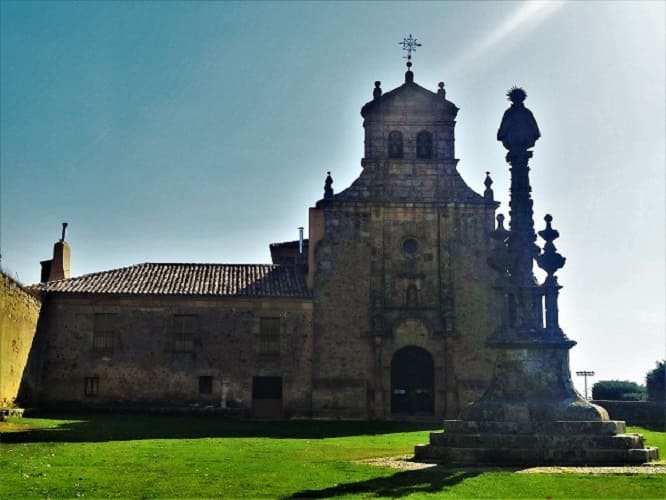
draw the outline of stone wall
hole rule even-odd
[[[16,398],[35,332],[41,305],[39,299],[29,293],[19,284],[4,273],[0,272],[0,407],[11,406]]]
[[[623,401],[593,400],[592,403],[601,406],[607,410],[611,419],[624,421],[629,425],[643,425],[656,426],[666,430],[666,402],[638,401]]]
[[[371,328],[371,318],[369,303],[371,282],[370,277],[371,249],[368,230],[368,211],[329,212],[325,218],[325,236],[317,246],[314,283],[315,296],[314,307],[315,322],[314,327],[315,335],[313,373],[313,415],[317,418],[371,418],[367,405],[370,377],[373,364],[372,338],[369,333]]]
[[[30,365],[21,393],[27,404],[48,407],[88,407],[117,405],[123,407],[204,406],[240,408],[250,415],[253,410],[253,377],[281,377],[283,392],[281,417],[308,417],[310,410],[312,342],[312,304],[310,299],[207,297],[185,296],[129,296],[55,293],[48,296],[30,359]],[[262,318],[277,318],[280,326],[279,345],[273,354],[261,353],[260,329]],[[182,327],[182,316],[190,317],[191,327]],[[184,340],[178,333],[184,329],[192,331]],[[200,377],[209,378],[202,391]]]

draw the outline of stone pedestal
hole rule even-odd
[[[592,465],[639,464],[658,459],[658,450],[653,447],[645,447],[643,435],[625,433],[625,423],[621,421],[555,421],[538,424],[532,423],[480,421],[446,420],[444,424],[444,432],[430,433],[430,444],[415,446],[415,458],[423,460],[435,460],[457,465]]]
[[[609,420],[606,410],[585,400],[575,391],[570,377],[568,351],[576,342],[563,338],[547,341],[542,333],[540,340],[503,342],[499,345],[491,340],[488,344],[498,348],[494,375],[490,385],[480,400],[470,405],[461,412],[461,419],[469,421],[510,422],[526,425],[534,425],[538,423],[560,421],[602,421]]]
[[[538,332],[537,340],[489,341],[498,351],[493,380],[483,397],[463,410],[459,420],[444,421],[444,432],[431,433],[429,444],[415,446],[415,458],[441,461],[461,465],[493,464],[498,465],[583,465],[638,464],[658,459],[658,449],[645,446],[644,437],[638,434],[626,434],[625,422],[610,420],[606,410],[583,399],[574,389],[569,372],[568,350],[576,343],[559,334],[558,340],[552,332],[550,341],[546,332]]]

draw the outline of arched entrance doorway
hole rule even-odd
[[[396,415],[434,415],[434,364],[431,354],[423,348],[412,346],[407,346],[399,350],[394,354],[391,364],[391,414]]]

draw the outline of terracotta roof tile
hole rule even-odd
[[[303,274],[296,271],[293,267],[267,264],[198,264],[176,263],[145,263],[132,266],[55,281],[38,284],[31,288],[47,292],[73,293],[182,295],[231,296],[283,297],[310,297]]]

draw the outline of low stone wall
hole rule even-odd
[[[41,306],[40,300],[29,293],[16,281],[4,273],[0,271],[0,408],[12,406],[17,395],[34,336]]]
[[[666,403],[662,402],[642,401],[621,401],[595,400],[591,402],[598,405],[606,409],[613,420],[623,420],[630,425],[647,425],[660,427],[666,429]]]

